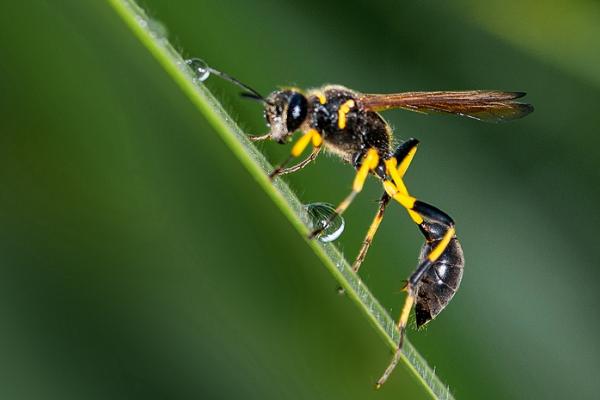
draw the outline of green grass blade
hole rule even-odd
[[[304,238],[308,235],[307,217],[302,204],[286,184],[279,178],[274,184],[269,181],[266,173],[273,168],[264,157],[248,139],[211,93],[202,85],[196,83],[191,72],[180,55],[169,43],[160,24],[148,18],[144,11],[132,0],[108,0],[111,5],[138,38],[209,122],[251,174]],[[348,263],[334,245],[306,240],[308,244],[358,307],[366,316],[393,351],[400,336],[393,320],[352,270]],[[417,378],[427,392],[435,399],[453,399],[447,386],[443,384],[408,340],[405,340],[402,360],[404,364]],[[386,365],[381,365],[382,372]]]

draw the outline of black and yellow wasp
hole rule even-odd
[[[210,72],[235,83],[246,90],[242,95],[262,102],[265,106],[265,117],[270,130],[266,135],[249,137],[254,141],[271,139],[284,144],[297,130],[303,133],[291,149],[291,156],[270,174],[270,178],[297,171],[315,159],[323,147],[352,165],[357,170],[350,193],[335,210],[338,216],[343,213],[362,189],[369,173],[382,182],[384,192],[379,202],[379,208],[365,238],[353,266],[354,272],[358,271],[383,218],[386,207],[392,199],[404,207],[425,238],[416,269],[409,277],[404,288],[407,296],[398,321],[400,337],[397,349],[390,364],[377,383],[378,388],[385,382],[399,361],[405,330],[411,309],[415,306],[416,325],[421,327],[437,316],[451,300],[458,289],[463,275],[464,255],[456,235],[455,224],[451,217],[439,209],[412,196],[403,182],[403,177],[414,156],[419,142],[415,139],[409,139],[392,149],[392,129],[378,112],[397,108],[425,114],[436,113],[454,114],[486,122],[501,122],[523,117],[533,111],[532,105],[516,102],[526,93],[478,90],[464,91],[409,92],[392,94],[362,94],[339,85],[328,85],[321,88],[304,91],[294,88],[275,91],[266,97],[230,76],[210,68]],[[292,159],[301,156],[310,144],[313,148],[309,156],[294,166],[284,168]],[[310,238],[314,238],[323,228],[311,232]]]

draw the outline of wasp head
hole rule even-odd
[[[265,117],[270,128],[270,134],[272,139],[280,143],[282,143],[298,129],[306,119],[308,111],[308,103],[306,97],[302,94],[293,90],[283,90],[271,93],[266,100]]]

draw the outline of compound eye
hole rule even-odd
[[[308,107],[308,103],[306,98],[302,94],[298,93],[294,93],[289,100],[286,119],[287,129],[291,133],[298,129],[307,116]]]

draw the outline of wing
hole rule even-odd
[[[534,109],[532,105],[513,101],[526,95],[521,92],[484,91],[476,90],[474,91],[447,91],[425,92],[409,92],[393,94],[364,94],[358,97],[359,102],[363,107],[376,111],[381,111],[398,108],[426,114],[433,113],[448,113],[488,122],[501,122],[521,118],[531,113]]]

